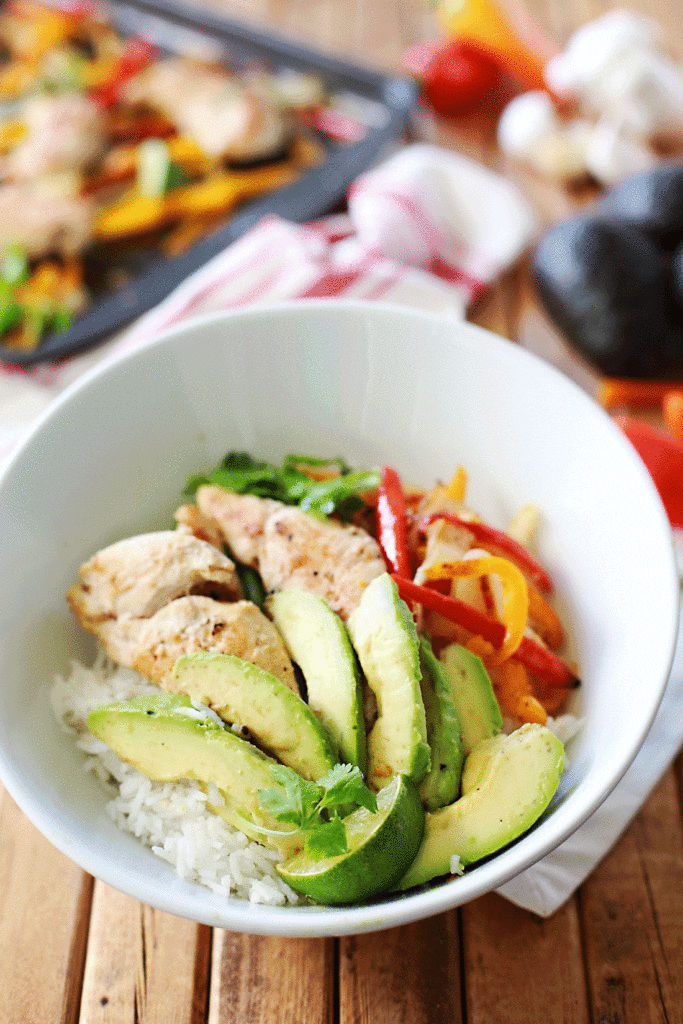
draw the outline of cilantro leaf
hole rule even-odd
[[[324,856],[336,856],[347,851],[343,814],[361,805],[373,813],[377,809],[376,795],[366,787],[359,767],[348,764],[337,764],[316,782],[305,780],[293,769],[280,765],[274,765],[272,770],[279,785],[258,792],[258,798],[262,808],[278,821],[294,825],[303,834],[305,848],[311,857],[318,859]]]
[[[206,473],[189,477],[183,492],[185,497],[192,498],[203,484],[215,484],[241,494],[249,494],[281,501],[286,504],[297,505],[314,515],[327,516],[336,512],[344,519],[349,519],[354,512],[363,507],[363,494],[376,490],[380,482],[379,471],[353,472],[341,458],[329,459],[298,455],[288,455],[280,467],[254,458],[248,452],[232,451],[227,453],[220,463]],[[330,479],[316,479],[316,469],[319,475],[330,473]]]
[[[315,829],[310,830],[306,837],[304,850],[314,861],[326,857],[333,857],[346,853],[348,848],[344,823],[342,818],[335,816],[328,821],[319,823]]]
[[[377,808],[376,795],[365,786],[361,771],[357,766],[348,764],[339,764],[331,768],[328,773],[317,782],[325,791],[321,803],[322,808],[333,808],[338,809],[343,806],[352,803],[366,808],[373,813]]]
[[[270,812],[276,820],[294,824],[301,828],[314,816],[323,792],[320,786],[301,777],[293,769],[280,765],[275,765],[272,770],[279,782],[280,786],[258,791],[259,800],[264,809]]]

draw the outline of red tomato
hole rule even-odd
[[[407,53],[403,62],[407,70],[421,81],[423,97],[437,113],[448,116],[460,113],[472,108],[493,90],[499,78],[501,68],[490,55],[472,44],[462,41],[455,40],[417,46]]]

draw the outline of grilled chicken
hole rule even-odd
[[[205,541],[222,551],[223,547],[223,540],[222,535],[216,523],[209,517],[202,513],[196,505],[186,504],[176,510],[174,517],[178,525],[177,528],[179,532],[189,533],[200,539]]]
[[[29,182],[0,184],[0,251],[11,245],[19,246],[29,258],[37,258],[54,252],[66,256],[76,255],[85,247],[92,236],[95,213],[94,205],[86,199],[78,197],[59,196],[35,187]]]
[[[107,119],[101,108],[92,100],[77,91],[55,95],[34,95],[23,103],[21,118],[27,130],[26,138],[10,152],[3,162],[3,172],[13,180],[35,179],[49,175],[83,170],[103,152],[107,142]]]
[[[285,145],[289,134],[289,122],[274,105],[267,103],[263,97],[249,92],[239,83],[223,73],[181,58],[172,57],[154,63],[129,80],[122,89],[122,95],[127,103],[143,103],[160,111],[173,122],[181,133],[191,136],[208,156],[240,162],[252,161],[274,155]]]
[[[258,570],[267,590],[301,589],[321,596],[342,619],[346,620],[355,607],[369,582],[387,570],[377,542],[363,529],[329,520],[321,520],[300,510],[273,500],[238,494],[211,484],[198,488],[197,502],[201,511],[216,521],[228,547],[235,557]]]
[[[292,663],[276,628],[254,603],[242,600],[230,603],[202,596],[186,596],[171,601],[149,618],[109,619],[92,624],[91,630],[100,640],[110,656],[118,664],[133,668],[149,679],[163,686],[177,658],[183,655],[206,651],[230,654],[260,666],[278,677],[297,694],[298,690]]]
[[[173,530],[140,535],[121,540],[98,552],[79,569],[80,581],[69,590],[67,598],[78,621],[87,629],[109,620],[148,618],[179,597],[194,594],[208,595],[221,600],[234,600],[242,595],[234,563],[213,545],[183,530]]]

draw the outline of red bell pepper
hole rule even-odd
[[[119,89],[130,78],[152,62],[156,55],[156,48],[144,39],[134,37],[129,40],[123,53],[116,63],[109,81],[92,92],[92,97],[104,108],[110,107],[115,103]]]
[[[398,574],[392,574],[401,598],[408,603],[418,603],[441,615],[472,633],[482,637],[496,648],[500,648],[505,639],[506,627],[502,622],[481,612],[472,606],[457,598],[442,594],[438,590],[420,585]]]
[[[533,675],[553,689],[558,688],[574,688],[580,686],[580,680],[558,656],[529,636],[525,636],[512,657],[522,663]]]
[[[672,526],[683,528],[683,440],[667,434],[658,428],[645,423],[630,416],[616,416],[615,421],[634,446],[648,469],[661,498]]]
[[[485,544],[489,544],[499,550],[525,572],[541,591],[552,594],[553,584],[549,576],[543,568],[530,554],[527,549],[505,533],[481,522],[465,520],[451,513],[445,512],[436,512],[425,518],[420,525],[422,529],[437,520],[442,519],[455,525],[466,529],[478,540]]]
[[[387,565],[390,571],[402,577],[412,577],[411,559],[407,539],[407,521],[405,496],[399,476],[393,468],[385,465],[381,471],[381,481],[378,491],[376,511],[378,540]]]
[[[434,589],[416,584],[411,580],[392,574],[400,595],[408,603],[418,603],[432,611],[436,612],[475,635],[480,636],[497,648],[501,647],[505,637],[506,628],[502,622],[483,613],[459,599],[445,595]],[[525,665],[534,675],[551,688],[572,688],[580,685],[580,680],[558,656],[530,637],[524,636],[517,649],[511,657]]]

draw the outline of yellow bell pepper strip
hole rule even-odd
[[[408,603],[421,604],[424,608],[433,611],[497,648],[502,646],[506,630],[503,623],[456,598],[442,594],[438,590],[417,584],[411,580],[392,574],[400,595]],[[525,634],[512,658],[520,661],[534,676],[552,689],[566,689],[580,686],[580,679],[555,653]]]
[[[27,127],[20,121],[7,121],[0,126],[0,152],[6,153],[12,149],[22,141],[27,133]]]
[[[519,568],[506,558],[492,556],[468,559],[457,562],[436,563],[425,570],[425,579],[432,581],[473,577],[496,576],[500,582],[502,591],[502,615],[505,626],[504,642],[492,657],[491,664],[499,664],[508,659],[517,649],[524,635],[527,623],[529,602],[528,587],[525,577]]]
[[[481,545],[498,549],[504,556],[512,561],[526,574],[539,589],[545,593],[551,594],[554,588],[552,580],[543,568],[524,547],[504,532],[479,521],[475,520],[467,520],[448,512],[434,512],[421,521],[420,528],[424,530],[429,524],[439,518],[444,519],[454,525],[468,530]]]
[[[290,164],[274,164],[253,169],[236,171],[217,174],[200,183],[188,185],[174,193],[174,212],[180,216],[205,215],[216,213],[228,213],[240,203],[288,184],[299,176],[297,171]]]
[[[528,672],[524,666],[518,661],[511,659],[492,670],[492,679],[497,697],[505,710],[509,715],[523,721],[545,725],[547,720],[547,711],[534,694]]]
[[[383,466],[381,470],[381,481],[378,489],[376,511],[378,541],[389,570],[405,577],[412,576],[412,568],[407,539],[407,521],[405,496],[398,473],[391,466]]]
[[[148,197],[135,192],[100,211],[95,224],[95,236],[101,240],[116,240],[162,228],[172,221],[175,215],[173,207],[169,200],[171,194],[158,197]]]
[[[459,503],[464,502],[466,494],[467,482],[467,473],[461,464],[453,475],[446,488],[448,496],[453,500]]]

